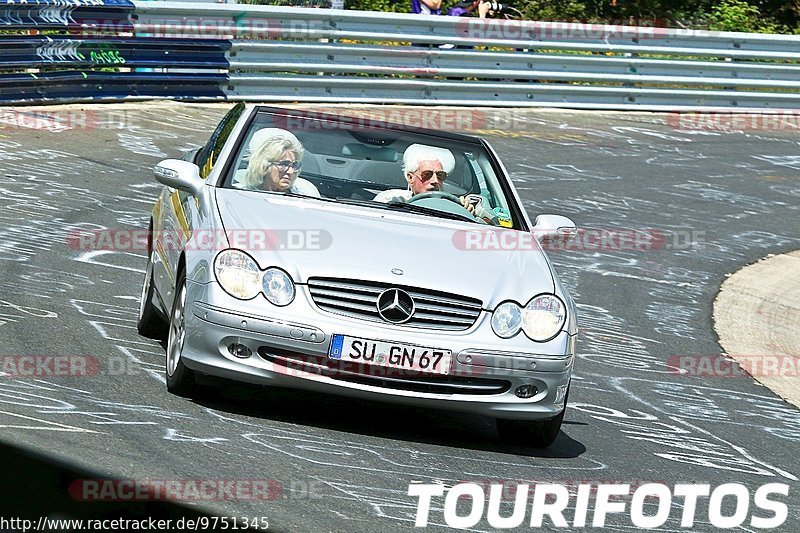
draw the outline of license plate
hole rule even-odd
[[[400,369],[439,374],[449,374],[452,353],[450,350],[439,349],[386,341],[372,340],[338,334],[333,334],[328,358],[335,360]]]

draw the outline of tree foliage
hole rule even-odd
[[[758,32],[773,33],[778,30],[778,25],[775,21],[765,20],[762,16],[758,7],[750,4],[743,0],[724,0],[712,8],[709,19],[709,29],[721,31],[750,32]]]
[[[497,0],[518,9],[527,20],[559,21],[581,21],[616,24],[643,24],[677,28],[706,29],[722,31],[800,33],[800,0],[615,0],[520,0]],[[407,13],[411,11],[411,0],[345,0],[346,9]],[[444,0],[443,5],[444,10],[454,6],[459,0]]]
[[[390,12],[411,13],[411,0],[345,0],[345,5],[346,9],[350,9],[368,11],[377,11]]]

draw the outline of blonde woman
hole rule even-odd
[[[288,192],[312,196],[320,196],[319,190],[309,181],[299,177],[304,151],[300,142],[291,132],[278,128],[267,128],[256,131],[249,143],[250,153],[250,160],[242,184],[243,188],[280,192]]]

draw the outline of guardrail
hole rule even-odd
[[[112,0],[0,0],[0,45],[0,103],[32,103],[102,99],[169,97],[178,99],[430,104],[485,106],[537,106],[603,109],[760,111],[800,109],[800,36],[670,30],[659,28],[540,22],[225,4]],[[11,34],[7,31],[36,33],[32,35]]]

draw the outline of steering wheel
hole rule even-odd
[[[412,196],[406,203],[414,203],[418,201],[430,198],[437,198],[447,200],[457,204],[463,207],[460,199],[452,194],[441,191],[431,191]]]
[[[495,225],[499,225],[499,220],[493,213],[482,206],[483,200],[480,196],[475,194],[466,196],[467,200],[474,205],[475,211],[471,212],[463,205],[460,198],[452,194],[441,191],[430,191],[413,196],[405,203],[412,203],[429,198],[434,198],[446,200],[455,203],[461,207],[476,219],[479,223]],[[473,201],[473,197],[478,200]]]

